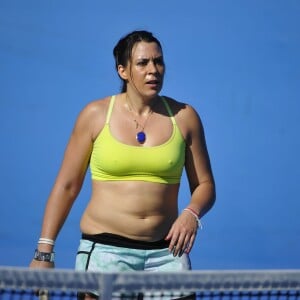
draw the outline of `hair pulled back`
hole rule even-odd
[[[135,44],[139,42],[145,42],[149,43],[154,42],[162,49],[161,45],[158,39],[154,37],[152,33],[147,31],[142,30],[140,31],[134,31],[121,38],[116,45],[113,50],[113,54],[115,61],[115,66],[118,73],[118,66],[121,65],[125,67],[127,66],[129,61],[131,60],[132,54],[132,50]],[[127,88],[126,81],[121,78],[123,82],[122,88],[121,90],[122,92],[126,92]]]

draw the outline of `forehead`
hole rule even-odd
[[[142,41],[135,44],[132,50],[132,57],[133,59],[144,58],[149,58],[162,56],[162,51],[158,44],[154,42],[150,42],[150,43]]]

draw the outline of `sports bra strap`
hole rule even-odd
[[[176,125],[176,122],[172,111],[168,103],[164,97],[161,97],[167,110],[170,117],[173,125]]]
[[[106,118],[106,124],[109,124],[110,119],[112,112],[112,111],[114,104],[115,100],[115,96],[114,94],[111,98],[109,105],[109,106]]]

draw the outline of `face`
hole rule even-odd
[[[128,88],[132,88],[142,95],[148,97],[152,97],[157,95],[161,91],[163,83],[165,68],[162,51],[158,45],[154,42],[149,43],[145,42],[139,42],[133,47],[131,60],[128,64],[123,70],[129,85],[128,84]]]

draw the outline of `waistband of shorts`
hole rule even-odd
[[[86,234],[82,233],[82,239],[91,241],[96,243],[108,245],[112,246],[129,248],[134,249],[148,250],[157,249],[161,249],[168,248],[170,242],[163,239],[158,241],[151,242],[132,239],[118,235],[110,233],[104,233],[89,235],[91,234]]]

